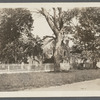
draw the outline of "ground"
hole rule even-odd
[[[54,86],[61,86],[63,85],[75,83],[76,85],[76,82],[89,81],[89,80],[100,79],[100,69],[90,69],[88,70],[71,70],[68,72],[55,72],[57,73],[53,72],[29,72],[31,71],[27,72],[28,71],[24,72],[15,72],[11,73],[13,72],[5,73],[0,73],[0,91],[19,91],[29,89],[29,90],[32,89],[42,88],[46,88]],[[80,85],[78,86],[77,84],[77,87],[80,87]]]
[[[100,79],[96,79],[94,80],[87,81],[81,82],[80,82],[69,84],[64,85],[60,86],[54,86],[46,88],[42,88],[32,89],[27,89],[24,91],[100,91]]]

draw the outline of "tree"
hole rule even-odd
[[[24,47],[25,49],[25,44],[22,42],[18,40],[14,41],[5,45],[7,46],[2,50],[0,55],[0,59],[2,63],[21,63],[22,59],[26,57],[24,56],[26,56],[24,52],[25,51]]]
[[[100,24],[100,19],[99,21],[100,15],[100,8],[96,8],[91,7],[87,8],[82,8],[78,14],[80,16],[77,16],[78,22],[79,20],[79,25],[75,26],[76,27],[76,31],[77,31],[74,37],[75,37],[76,41],[75,41],[78,46],[82,48],[82,54],[84,57],[92,60],[94,64],[94,68],[96,65],[96,59],[100,57],[100,51],[99,53],[100,49],[100,41],[99,43],[100,35],[100,28],[99,30]]]
[[[39,58],[41,55],[42,57],[42,51],[41,44],[42,46],[41,41],[42,41],[37,35],[36,39],[35,37],[30,38],[28,42],[26,44],[26,48],[25,52],[27,56],[33,56],[33,57],[37,56]]]
[[[2,48],[5,47],[6,44],[11,42],[15,40],[16,39],[17,39],[23,34],[30,35],[31,32],[30,31],[32,27],[33,21],[32,16],[29,10],[22,8],[17,8],[13,9],[9,8],[10,9],[1,9],[0,14],[0,38],[1,36],[0,40]]]
[[[3,61],[7,60],[7,62],[16,63],[18,63],[18,61],[21,57],[23,54],[24,49],[25,47],[23,46],[26,44],[22,42],[24,41],[20,41],[20,39],[24,39],[26,36],[26,40],[25,40],[27,43],[28,38],[32,37],[31,28],[32,30],[33,20],[32,15],[29,10],[22,8],[16,8],[14,9],[11,8],[7,9],[1,9],[0,12],[0,54],[1,58]]]
[[[60,64],[62,60],[64,57],[65,51],[63,47],[64,47],[65,44],[67,48],[66,47],[67,51],[67,56],[69,55],[68,40],[66,42],[65,36],[66,32],[67,34],[71,31],[68,31],[72,28],[69,26],[68,25],[67,20],[69,23],[71,21],[68,21],[70,18],[71,20],[71,16],[69,17],[68,15],[65,19],[66,19],[66,21],[64,21],[64,12],[63,13],[62,8],[56,8],[58,9],[53,8],[53,16],[49,14],[45,8],[41,8],[41,10],[39,11],[45,18],[47,22],[52,30],[54,34],[53,40],[54,38],[55,43],[54,43],[55,45],[53,49],[53,54],[55,67],[55,71],[60,71]],[[66,27],[65,25],[66,23]],[[67,29],[67,33],[66,31]]]

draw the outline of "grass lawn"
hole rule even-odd
[[[12,91],[28,89],[32,88],[47,87],[52,86],[56,86],[61,85],[68,84],[76,82],[78,82],[82,81],[95,79],[100,78],[100,69],[96,70],[97,69],[91,69],[89,70],[72,70],[68,72],[61,72],[57,73],[51,72],[44,72],[46,73],[41,72],[37,72],[23,73],[18,73],[14,74],[16,73],[10,74],[0,74],[0,91]]]

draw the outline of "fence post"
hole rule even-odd
[[[46,70],[46,64],[44,64],[45,66],[45,72]]]
[[[31,64],[29,64],[28,69],[29,72],[30,70],[30,68]]]
[[[23,68],[24,66],[24,62],[22,62],[21,65],[21,70],[25,69]]]
[[[8,72],[10,70],[10,66],[8,65],[7,69],[8,67]]]

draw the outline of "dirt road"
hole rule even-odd
[[[86,90],[93,91],[100,91],[100,79],[95,79],[97,80],[92,80],[88,81],[80,82],[69,84],[64,85],[60,86],[54,86],[46,88],[42,88],[32,89],[28,89],[24,91],[88,91]]]

